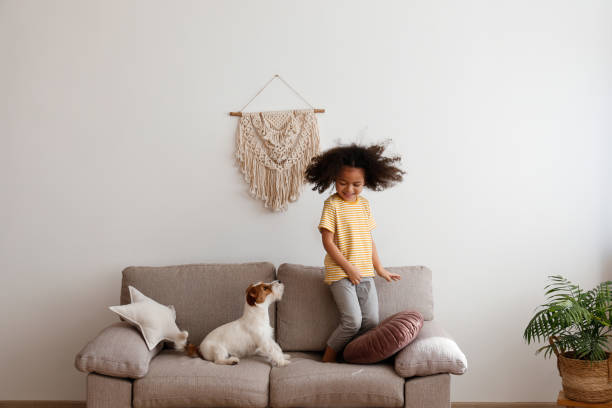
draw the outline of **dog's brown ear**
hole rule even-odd
[[[197,348],[194,344],[188,343],[185,349],[185,353],[190,357],[193,357],[198,356],[203,359],[204,359],[198,347]]]
[[[246,293],[246,301],[250,306],[254,306],[257,298],[258,294],[257,288],[253,285],[252,284],[247,288]]]

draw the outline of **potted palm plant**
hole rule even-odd
[[[555,354],[565,396],[573,400],[594,403],[612,401],[612,362],[607,343],[612,324],[612,281],[603,282],[587,292],[561,276],[549,276],[552,283],[545,287],[546,303],[538,307],[535,314],[524,331],[524,339],[529,345],[533,342],[547,342],[536,353],[544,352],[544,357],[548,358]]]

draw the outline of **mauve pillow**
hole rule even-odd
[[[388,358],[408,345],[418,334],[423,324],[423,317],[419,312],[413,311],[403,311],[390,316],[373,329],[353,340],[345,347],[343,354],[345,361],[352,363],[376,363]]]

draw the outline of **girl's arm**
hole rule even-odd
[[[359,270],[347,260],[344,256],[340,251],[337,246],[334,242],[334,233],[324,228],[321,228],[322,240],[323,245],[326,251],[329,255],[337,264],[341,266],[348,276],[348,278],[354,285],[360,283],[361,278]]]
[[[389,272],[383,267],[380,261],[375,244],[372,237],[372,257],[373,265],[378,275],[388,281],[401,279],[401,276],[397,274]]]

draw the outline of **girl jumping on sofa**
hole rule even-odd
[[[306,180],[314,185],[313,189],[323,194],[333,183],[337,192],[325,200],[319,226],[326,255],[324,260],[325,270],[325,282],[329,285],[334,299],[340,313],[340,323],[328,340],[323,359],[324,363],[336,361],[338,354],[352,338],[376,326],[379,319],[377,294],[373,279],[375,272],[387,281],[400,280],[400,275],[389,272],[382,267],[371,233],[376,225],[371,213],[368,200],[360,195],[364,187],[377,191],[383,190],[401,181],[404,172],[395,165],[400,161],[400,157],[387,157],[383,155],[385,144],[366,146],[351,144],[330,149],[313,158],[306,170]]]

